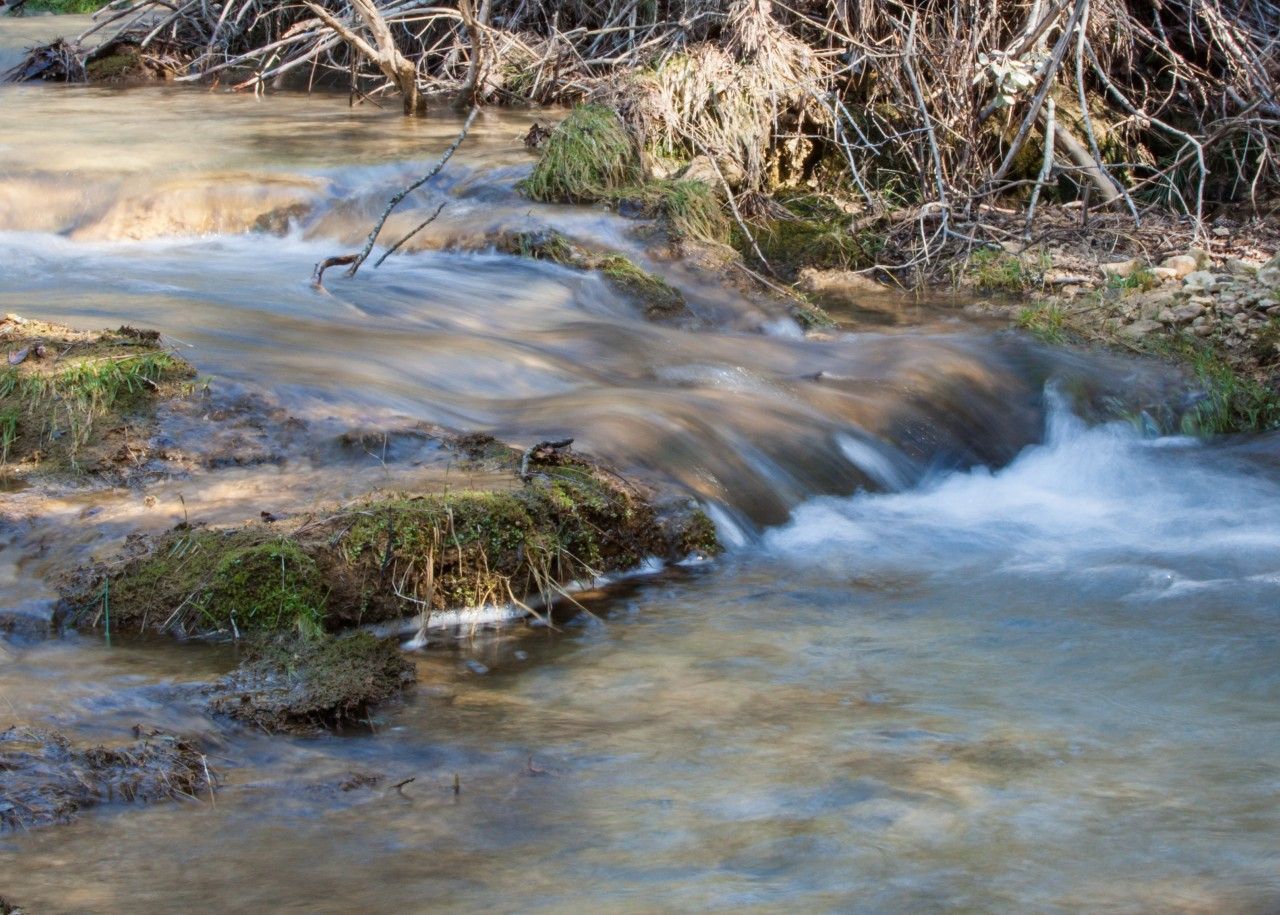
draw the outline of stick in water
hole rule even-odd
[[[432,168],[423,176],[404,188],[391,198],[369,235],[363,248],[359,253],[331,257],[317,264],[313,276],[313,285],[318,288],[322,288],[322,277],[326,268],[343,264],[351,264],[345,275],[352,278],[370,254],[385,223],[394,209],[409,195],[438,174],[466,138],[479,110],[479,106],[473,106],[458,136]],[[403,244],[408,236],[396,244]],[[424,227],[432,220],[428,221],[418,228]]]

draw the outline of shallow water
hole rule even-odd
[[[334,430],[429,421],[529,440],[566,434],[623,466],[668,480],[712,504],[733,547],[725,558],[623,581],[559,631],[517,625],[418,652],[420,688],[375,720],[375,732],[300,741],[227,731],[200,713],[196,685],[235,663],[232,648],[87,639],[0,642],[0,719],[55,725],[82,739],[116,740],[137,722],[206,735],[225,782],[215,801],[99,810],[68,826],[0,837],[0,893],[39,911],[687,911],[1273,911],[1280,903],[1280,635],[1280,439],[1201,443],[1076,419],[1111,393],[1174,396],[1159,372],[1121,360],[1055,354],[940,307],[903,306],[903,322],[852,323],[810,339],[775,312],[645,251],[629,222],[589,209],[530,206],[512,187],[531,162],[517,140],[532,116],[492,112],[402,226],[446,199],[450,205],[416,251],[317,293],[307,283],[314,261],[350,248],[388,193],[432,160],[458,130],[451,113],[416,124],[331,97],[229,97],[200,89],[0,88],[0,309],[101,326],[126,322],[162,328],[215,386],[257,391],[308,423],[307,434],[272,463],[147,482],[144,491],[55,499],[46,515],[0,531],[0,609],[48,612],[47,575],[60,561],[111,548],[131,526],[172,524],[180,510],[225,523],[254,515],[262,498],[350,494],[413,481],[413,461],[332,452]],[[545,226],[632,251],[686,289],[696,321],[653,325],[594,276],[471,249],[493,228]],[[377,788],[340,789],[352,771],[383,774]],[[31,492],[0,492],[15,507]]]

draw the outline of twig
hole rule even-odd
[[[384,252],[375,263],[375,269],[381,266],[381,264],[411,238],[435,220],[448,203],[447,201],[441,203],[429,217],[395,243]]]
[[[355,255],[342,255],[335,258],[330,258],[321,263],[328,266],[333,266],[344,263],[351,264],[345,275],[353,277],[371,252],[378,236],[390,214],[408,195],[421,187],[438,174],[466,138],[479,110],[479,106],[473,106],[458,136],[429,171],[424,175],[404,188],[392,197],[371,231],[362,250]],[[317,266],[317,272],[322,275],[323,271]],[[319,276],[314,281],[319,285]]]

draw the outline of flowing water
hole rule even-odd
[[[147,482],[140,491],[0,494],[13,510],[0,534],[0,610],[48,614],[50,573],[184,515],[231,523],[300,498],[342,498],[415,479],[415,451],[351,454],[331,446],[335,430],[435,423],[524,441],[567,435],[621,467],[678,486],[711,507],[731,548],[724,558],[624,580],[560,630],[513,625],[415,653],[421,683],[404,703],[384,709],[373,732],[304,740],[229,731],[202,715],[197,686],[235,663],[230,647],[68,638],[0,642],[0,720],[55,725],[80,740],[116,740],[136,722],[207,736],[226,784],[213,802],[105,808],[66,826],[0,836],[0,893],[41,912],[300,911],[1275,911],[1280,904],[1280,438],[1203,443],[1095,421],[1110,395],[1145,404],[1180,396],[1162,372],[1124,359],[1056,353],[943,307],[884,301],[846,314],[838,330],[807,337],[775,309],[644,248],[628,221],[594,209],[530,205],[513,187],[531,163],[519,140],[532,115],[487,112],[447,170],[387,230],[397,238],[445,201],[446,209],[405,255],[313,291],[311,265],[355,247],[390,192],[424,169],[457,134],[453,113],[415,123],[332,96],[233,97],[196,88],[102,89],[30,85],[0,88],[0,309],[91,326],[131,323],[161,328],[214,387],[257,397],[271,459]],[[550,225],[585,242],[621,248],[682,286],[695,316],[678,325],[652,323],[596,276],[487,251],[492,232]],[[0,20],[2,59],[41,30]],[[341,790],[354,772],[384,775],[379,787]]]

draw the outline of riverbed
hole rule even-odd
[[[53,725],[83,740],[116,740],[137,722],[205,736],[223,783],[215,798],[143,807],[109,805],[64,826],[0,835],[0,894],[37,912],[306,911],[1086,911],[1271,912],[1280,904],[1280,439],[1270,436],[1211,441],[1157,435],[1149,422],[1104,419],[1107,400],[1173,401],[1185,395],[1162,367],[1108,355],[1055,351],[942,303],[903,301],[839,315],[839,327],[808,336],[782,313],[649,248],[629,221],[600,209],[531,205],[514,187],[533,162],[520,137],[557,113],[487,111],[448,168],[387,231],[394,238],[445,202],[440,219],[405,253],[318,292],[309,282],[314,262],[354,248],[389,194],[425,169],[455,137],[462,118],[447,110],[419,122],[329,95],[233,95],[198,87],[0,86],[0,310],[91,326],[157,327],[216,389],[243,392],[298,420],[308,433],[269,460],[52,500],[0,491],[14,515],[0,532],[0,608],[47,615],[55,569],[116,548],[128,530],[166,526],[186,517],[234,524],[304,495],[343,498],[412,480],[412,460],[375,452],[337,460],[324,445],[342,428],[401,429],[424,421],[524,442],[566,436],[628,473],[659,480],[700,500],[718,521],[726,555],[630,578],[594,596],[560,628],[511,624],[415,651],[420,686],[361,731],[307,740],[234,730],[203,715],[197,686],[234,665],[234,647],[87,637],[0,640],[0,723]],[[684,290],[692,320],[656,324],[596,275],[496,253],[483,243],[496,232],[549,226],[585,242],[622,249]],[[32,27],[0,20],[0,48],[32,40]]]

